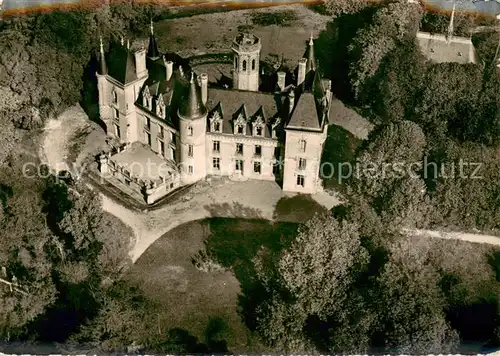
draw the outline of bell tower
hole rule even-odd
[[[252,91],[258,91],[259,87],[259,65],[261,46],[261,40],[253,34],[245,33],[237,36],[233,41],[231,48],[234,54],[233,85],[233,89]]]

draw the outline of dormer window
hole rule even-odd
[[[220,115],[218,111],[213,112],[213,113],[210,118],[211,126],[211,131],[214,132],[221,132],[221,127],[222,120]]]
[[[214,132],[220,132],[220,124],[221,123],[218,122],[214,123]]]
[[[149,110],[153,109],[152,108],[152,100],[150,95],[147,89],[147,87],[145,91],[144,90],[143,101],[143,105]]]
[[[189,126],[188,129],[188,136],[193,136],[193,127]]]
[[[263,134],[263,127],[264,123],[262,119],[262,116],[259,115],[258,117],[257,115],[253,123],[254,136],[262,136]]]
[[[243,134],[244,132],[244,126],[242,125],[237,125],[237,133],[239,134]]]
[[[276,119],[272,126],[272,138],[277,138],[277,132],[279,128],[280,122],[281,124],[281,120],[280,118],[276,118]]]
[[[238,116],[236,120],[234,122],[234,134],[243,135],[247,134],[246,133],[246,127],[247,123],[243,112],[241,112]]]
[[[118,99],[116,91],[113,88],[112,94],[112,98],[114,104],[115,102],[115,105],[118,101]]]
[[[159,118],[164,118],[165,114],[165,107],[163,99],[164,98],[160,95],[157,100],[156,103],[156,110],[157,116],[161,117]]]
[[[260,126],[256,127],[256,136],[262,136],[262,128],[263,127]]]

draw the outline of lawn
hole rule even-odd
[[[316,35],[325,29],[327,23],[331,18],[314,12],[302,5],[287,5],[248,10],[236,10],[229,12],[203,14],[185,18],[168,19],[160,21],[155,24],[155,29],[160,49],[164,51],[175,52],[185,57],[207,53],[229,52],[232,40],[241,30],[249,29],[256,35],[261,38],[262,44],[261,61],[271,54],[284,55],[285,59],[290,59],[295,65],[302,56],[305,50],[306,42],[312,30]]]
[[[295,233],[298,225],[293,223],[273,224],[265,220],[221,219],[217,218],[187,223],[174,229],[155,242],[140,258],[131,269],[125,278],[140,285],[147,298],[158,305],[158,324],[162,334],[173,328],[181,328],[187,330],[202,342],[206,341],[205,337],[214,321],[223,324],[225,332],[219,337],[225,340],[231,352],[261,352],[267,350],[245,325],[239,313],[242,290],[246,287],[245,283],[251,260],[260,247],[264,246],[274,250],[280,248],[282,242],[290,239]],[[194,267],[191,258],[206,246],[211,250],[222,265],[232,267],[233,271],[211,272],[203,272]]]

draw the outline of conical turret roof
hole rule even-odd
[[[195,81],[193,72],[191,72],[191,77],[186,97],[184,97],[178,111],[179,115],[183,118],[190,119],[195,119],[199,118],[203,116],[207,113],[207,110],[201,99],[201,92],[200,88]]]
[[[151,19],[150,31],[149,42],[148,47],[147,56],[151,58],[156,58],[160,56],[157,43],[154,34],[154,32],[153,23]]]
[[[311,34],[308,46],[306,55],[307,61],[306,69],[306,73],[312,70],[315,71],[317,66],[316,65],[316,60],[314,50],[314,45],[313,36],[311,32]]]

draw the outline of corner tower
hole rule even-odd
[[[231,49],[234,53],[234,61],[233,84],[233,89],[252,91],[258,91],[259,87],[259,66],[261,46],[261,42],[259,38],[252,34],[246,33],[237,36],[233,41]]]
[[[206,177],[206,134],[207,110],[203,102],[201,90],[194,78],[192,71],[188,89],[178,110],[180,141],[180,159],[181,179],[183,184],[190,184]]]

